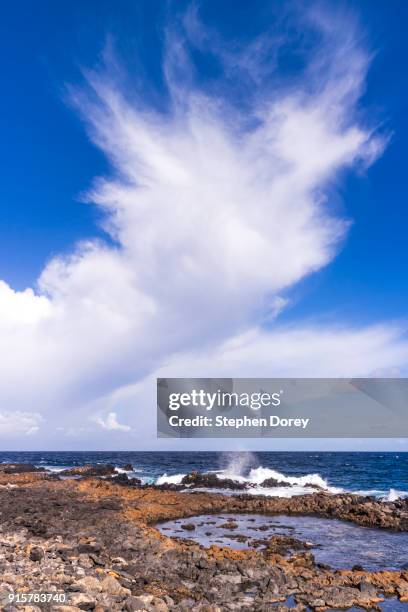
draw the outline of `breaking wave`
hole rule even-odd
[[[408,496],[408,492],[404,491],[398,490],[391,488],[389,491],[388,495],[382,498],[386,501],[393,502],[402,499],[406,499]]]
[[[220,487],[216,490],[225,492],[229,494],[233,492],[224,490],[222,486],[222,479],[230,479],[242,484],[248,484],[248,492],[254,495],[289,497],[296,495],[309,494],[314,493],[318,490],[324,490],[333,493],[338,493],[343,491],[342,489],[330,486],[326,480],[319,474],[315,473],[298,476],[288,476],[275,470],[260,466],[256,468],[252,468],[246,476],[239,473],[238,472],[236,463],[233,467],[229,466],[224,470],[218,470],[215,472],[220,480]],[[165,473],[156,479],[155,485],[172,484],[180,485],[185,474],[168,475]],[[272,487],[262,486],[263,482],[270,479],[278,483]]]
[[[158,477],[155,483],[156,485],[171,484],[181,484],[181,482],[183,478],[187,474],[183,474],[167,475],[165,472],[162,476]]]
[[[238,480],[241,482],[247,482],[251,484],[260,484],[269,479],[273,479],[279,482],[289,484],[292,486],[297,486],[304,487],[308,485],[312,485],[323,489],[330,490],[330,488],[326,480],[317,473],[308,474],[299,477],[295,476],[287,476],[275,470],[261,466],[256,468],[251,469],[248,476],[234,476],[227,471],[223,475],[224,478],[233,478]]]

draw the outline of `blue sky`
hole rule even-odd
[[[3,176],[0,257],[0,276],[21,290],[32,284],[51,254],[72,248],[73,241],[99,233],[97,210],[79,203],[80,195],[95,177],[108,169],[105,159],[89,141],[79,119],[66,102],[65,89],[67,83],[81,82],[81,69],[98,64],[108,37],[112,37],[127,65],[136,64],[135,54],[141,55],[149,85],[157,89],[157,96],[164,95],[160,75],[162,36],[160,29],[171,9],[166,9],[166,3],[123,2],[115,6],[109,2],[87,3],[43,2],[39,8],[29,1],[3,7],[1,30],[1,64],[3,79],[8,84],[0,101],[3,139],[0,151]],[[376,54],[367,79],[367,91],[362,100],[393,135],[384,155],[365,176],[345,177],[340,187],[341,205],[354,222],[346,246],[333,263],[295,292],[300,299],[284,316],[317,316],[339,308],[358,321],[381,317],[405,317],[408,289],[403,272],[408,266],[408,251],[405,244],[408,219],[408,187],[405,179],[408,85],[403,77],[408,45],[402,24],[408,16],[408,7],[404,1],[374,3],[367,1],[348,3],[358,15],[372,51]],[[248,4],[223,1],[212,7],[208,3],[201,15],[225,37],[239,41],[262,32],[265,17],[278,12],[279,3],[256,2],[254,11]]]
[[[407,183],[405,179],[408,85],[404,75],[408,45],[403,26],[408,16],[407,2],[326,2],[305,4],[258,1],[252,3],[221,0],[217,3],[113,2],[19,2],[2,7],[0,57],[4,87],[0,103],[1,130],[2,212],[0,219],[0,279],[5,282],[4,313],[13,312],[2,343],[13,347],[11,383],[0,387],[6,445],[22,448],[20,432],[29,433],[22,445],[51,448],[50,433],[59,431],[64,448],[86,447],[90,429],[96,431],[95,448],[132,447],[142,437],[148,447],[155,446],[151,412],[151,377],[167,371],[188,377],[190,366],[204,372],[214,363],[225,369],[225,357],[215,360],[213,352],[230,354],[227,342],[271,330],[271,348],[257,351],[263,361],[254,365],[250,375],[283,375],[269,363],[268,350],[285,343],[309,341],[317,347],[313,375],[345,375],[343,344],[362,358],[350,367],[350,375],[378,372],[406,373],[407,229]],[[278,168],[289,161],[299,165],[292,196],[305,201],[300,213],[295,201],[281,202],[274,221],[266,204],[253,212],[266,218],[269,231],[242,262],[235,241],[229,247],[237,268],[220,265],[220,282],[211,282],[213,250],[187,241],[186,218],[196,227],[213,198],[217,199],[216,219],[235,218],[240,233],[248,222],[247,211],[260,198],[284,198],[276,187]],[[319,134],[310,156],[334,158],[323,168],[287,149],[293,121],[294,130],[307,124],[306,141]],[[197,153],[197,163],[185,172],[194,178],[202,166],[207,182],[188,193],[172,182],[167,192],[167,171],[182,173]],[[247,180],[239,210],[234,208],[243,191],[231,194],[222,183],[246,171],[257,155],[272,156]],[[168,192],[175,197],[173,220],[184,217],[171,241],[157,224]],[[265,150],[264,141],[280,131],[279,119],[264,119],[267,105],[288,118],[278,149]],[[268,240],[282,240],[282,267],[292,262],[282,275],[279,259],[262,244]],[[228,146],[246,137],[246,163],[234,158]],[[330,346],[339,359],[330,371],[318,366]],[[239,357],[230,359],[230,375],[247,374]],[[75,363],[76,354],[103,336],[95,356],[89,351]],[[30,398],[17,392],[25,378],[35,382]],[[135,190],[139,183],[151,190],[148,207]],[[165,275],[173,275],[176,295],[189,294],[183,306],[177,300]],[[215,248],[221,248],[213,225],[203,224]],[[86,323],[93,310],[101,313],[100,329]],[[208,304],[190,289],[199,282],[208,296]],[[161,332],[149,342],[139,330],[150,327]],[[303,214],[307,231],[289,235]],[[196,277],[188,267],[181,281],[177,275],[187,261],[193,262]],[[140,153],[137,147],[153,147],[162,144],[160,153]],[[213,152],[220,157],[219,168],[205,165]],[[246,136],[263,122],[255,144]],[[202,195],[213,179],[220,189]],[[198,204],[190,220],[189,198]],[[312,373],[298,363],[299,376]],[[366,355],[377,356],[364,370]],[[334,218],[345,226],[327,228]],[[191,152],[184,157],[173,152],[185,148]],[[23,424],[13,428],[13,412]],[[250,190],[255,181],[269,185]],[[275,228],[288,236],[275,239]],[[287,373],[296,375],[294,359]],[[297,116],[307,107],[305,122]],[[183,308],[196,316],[187,320]],[[99,330],[112,326],[106,337]],[[169,334],[172,325],[183,330]],[[224,143],[224,125],[230,131]],[[325,202],[322,216],[319,199]]]

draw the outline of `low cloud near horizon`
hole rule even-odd
[[[183,34],[169,30],[163,66],[170,101],[166,113],[147,105],[142,94],[125,95],[112,77],[112,69],[86,72],[86,86],[71,89],[71,100],[84,120],[91,139],[111,163],[111,175],[97,178],[87,198],[104,212],[104,228],[110,238],[76,244],[70,255],[51,258],[33,287],[19,292],[0,280],[0,345],[5,356],[0,373],[0,435],[18,447],[20,434],[27,434],[34,447],[86,448],[91,430],[94,445],[101,448],[153,446],[155,435],[154,376],[363,376],[404,370],[408,361],[408,345],[404,330],[392,321],[357,327],[343,321],[319,326],[300,321],[284,328],[278,317],[290,299],[290,290],[300,281],[331,263],[346,240],[350,221],[335,213],[331,198],[345,170],[362,172],[381,155],[387,143],[358,108],[371,58],[361,45],[355,23],[337,23],[311,15],[308,26],[319,35],[315,52],[308,52],[306,66],[295,82],[268,88],[255,60],[252,45],[235,56],[227,49],[216,49],[225,74],[249,84],[244,110],[240,111],[221,86],[208,88],[196,84],[188,50],[194,45],[211,50],[210,36],[192,13],[183,20]],[[265,35],[257,48],[272,50],[275,43]],[[180,73],[193,75],[182,85],[176,75]]]

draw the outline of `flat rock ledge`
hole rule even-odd
[[[154,487],[135,486],[91,476],[70,480],[49,479],[37,471],[14,473],[0,470],[0,594],[4,603],[7,593],[66,593],[67,601],[63,604],[1,604],[4,612],[52,610],[60,611],[93,610],[97,612],[141,610],[163,612],[244,610],[255,611],[279,610],[316,611],[347,609],[357,605],[366,610],[377,610],[385,595],[408,603],[408,571],[367,572],[362,568],[335,571],[316,563],[307,545],[294,538],[270,538],[265,549],[238,551],[225,547],[204,548],[191,540],[181,540],[165,537],[154,526],[157,521],[215,513],[302,514],[337,518],[367,526],[408,531],[408,504],[404,501],[380,502],[370,498],[347,494],[335,495],[319,492],[289,499],[256,497],[246,494],[231,496],[201,492],[162,491]],[[296,607],[284,604],[292,596]]]

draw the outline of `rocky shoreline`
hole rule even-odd
[[[316,610],[346,609],[356,605],[367,610],[379,610],[384,596],[397,598],[402,602],[408,602],[408,571],[369,572],[360,567],[335,571],[316,562],[308,546],[295,538],[271,537],[262,549],[235,550],[220,546],[203,547],[191,540],[168,538],[155,529],[156,522],[205,514],[240,513],[308,515],[345,520],[360,525],[408,532],[408,501],[387,502],[350,494],[331,494],[322,491],[290,498],[254,496],[240,490],[229,496],[203,491],[186,492],[172,486],[147,486],[105,467],[76,468],[76,474],[64,473],[64,479],[27,466],[1,466],[0,470],[0,594],[3,610],[35,612],[39,610],[93,610],[100,612],[113,610],[188,611],[213,612],[227,610]],[[9,593],[66,593],[66,603],[7,603]],[[193,474],[181,486],[212,488],[204,475]],[[284,605],[293,596],[296,608]]]

